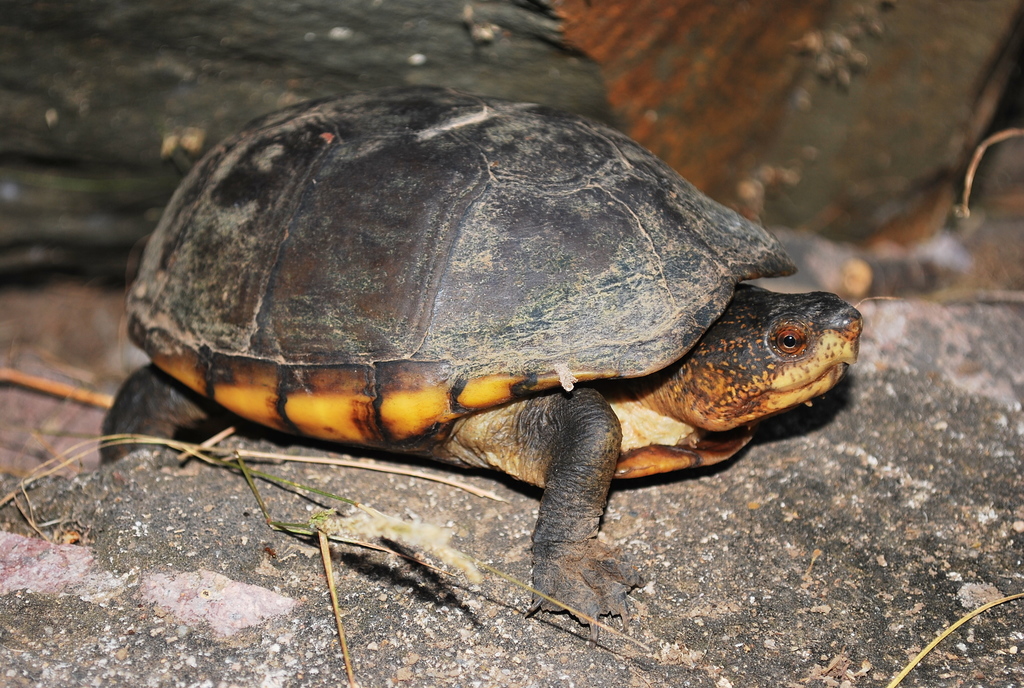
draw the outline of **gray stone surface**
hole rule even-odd
[[[543,103],[607,120],[611,119],[598,66],[562,43],[561,23],[547,1],[487,0],[298,0],[290,3],[273,0],[195,0],[188,2],[97,0],[90,2],[5,2],[0,9],[0,277],[45,269],[101,276],[122,277],[129,249],[154,227],[160,212],[191,160],[259,115],[311,98],[396,85],[443,85],[491,96]]]
[[[529,595],[492,576],[478,586],[389,556],[341,545],[334,547],[338,586],[357,677],[363,686],[840,686],[882,686],[936,634],[968,610],[997,596],[1024,591],[1024,419],[1018,386],[1000,387],[1024,356],[1024,316],[1009,306],[942,307],[911,302],[877,302],[868,307],[862,360],[846,383],[818,403],[765,423],[755,444],[734,460],[710,470],[615,485],[602,535],[634,556],[649,583],[632,594],[636,613],[629,632],[645,649],[606,633],[596,648],[587,644],[587,631],[562,614],[523,618]],[[37,593],[25,571],[46,571],[46,555],[9,558],[0,542],[0,578],[23,582],[0,595],[0,684],[11,685],[323,686],[345,684],[321,565],[312,544],[267,529],[241,476],[202,464],[179,467],[171,455],[139,452],[121,463],[73,480],[44,482],[27,491],[35,519],[47,531],[74,529],[84,534],[92,561],[78,579],[53,592],[53,576],[40,575]],[[539,494],[491,473],[454,476],[497,492],[506,502],[487,501],[456,489],[410,478],[311,466],[272,466],[270,470],[362,501],[394,515],[450,525],[460,548],[520,578],[529,577],[529,540]],[[1000,606],[960,629],[903,682],[902,686],[1021,686],[1024,678],[1020,601]],[[263,487],[272,512],[282,520],[303,521],[317,505],[287,490]],[[21,515],[9,505],[0,510],[0,529],[31,536]],[[969,385],[962,381],[956,356],[976,361]],[[960,354],[951,343],[968,342],[972,351],[999,351],[997,358]],[[263,620],[240,618],[262,598]],[[158,583],[179,593],[157,596]],[[6,495],[16,484],[7,478],[0,486]],[[298,602],[289,611],[279,597]]]
[[[150,171],[160,165],[162,138],[190,127],[203,129],[207,147],[234,133],[253,117],[305,99],[356,90],[406,84],[446,85],[495,96],[544,102],[570,110],[608,116],[597,66],[561,46],[561,26],[546,2],[419,0],[401,2],[305,0],[298,2],[202,0],[185,5],[145,0],[128,4],[114,0],[89,3],[9,3],[0,19],[0,120],[8,125],[0,133],[0,149],[10,156],[100,163]],[[481,38],[478,28],[490,28],[490,40]]]

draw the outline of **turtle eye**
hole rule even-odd
[[[787,323],[780,326],[775,332],[772,341],[774,348],[780,353],[787,355],[797,355],[803,352],[807,345],[807,335],[803,329],[791,323]]]

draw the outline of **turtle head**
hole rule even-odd
[[[781,294],[741,284],[727,309],[681,362],[666,390],[671,389],[672,414],[691,425],[711,431],[724,431],[788,410],[827,391],[843,378],[847,368],[857,358],[862,319],[858,311],[832,293]]]

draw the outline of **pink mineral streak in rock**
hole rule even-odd
[[[169,575],[151,574],[146,576],[140,586],[140,593],[143,599],[168,611],[181,622],[190,625],[205,622],[219,635],[228,636],[248,627],[257,625],[271,617],[287,613],[299,603],[295,600],[262,587],[238,582],[218,573],[202,570]]]

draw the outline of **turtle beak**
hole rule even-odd
[[[850,365],[857,361],[859,354],[859,346],[863,325],[861,313],[851,306],[850,311],[837,325],[835,329],[839,336],[840,346],[840,352],[836,366],[837,372],[834,385],[844,378]]]
[[[859,344],[863,326],[863,319],[859,311],[852,306],[837,313],[835,318],[828,328],[835,336],[837,349],[835,358],[836,362],[848,365],[856,362],[859,354]]]

